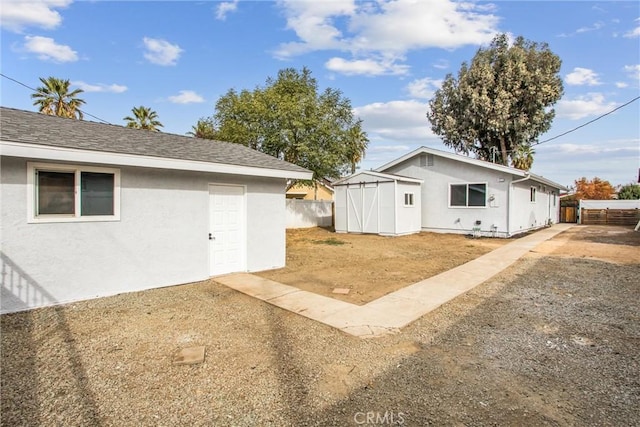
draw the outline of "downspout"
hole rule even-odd
[[[512,210],[512,192],[513,184],[523,182],[530,179],[530,174],[527,172],[525,172],[525,177],[518,180],[512,181],[509,183],[508,196],[508,201],[507,224],[507,237],[511,237],[511,232],[510,227],[511,223],[510,219]]]

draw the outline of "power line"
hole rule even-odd
[[[632,103],[640,98],[640,95],[622,105],[619,106],[609,112],[605,113],[598,117],[585,123],[563,133],[543,141],[537,143],[532,145],[539,145],[556,139],[566,135],[573,132],[594,122]]]
[[[0,73],[0,77],[1,76],[18,84],[34,92],[39,92],[38,90],[31,87],[21,82],[6,75],[2,73]],[[104,123],[108,124],[112,124],[111,123],[105,120],[100,118],[80,109],[77,109],[84,115],[86,115]]]

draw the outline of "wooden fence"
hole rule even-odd
[[[640,209],[588,209],[582,208],[580,214],[580,223],[586,225],[636,225],[640,219]]]

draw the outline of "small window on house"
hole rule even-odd
[[[404,206],[414,206],[414,194],[412,193],[404,193]]]
[[[420,166],[423,167],[430,167],[434,165],[434,155],[432,154],[422,154],[420,157]]]
[[[536,189],[535,187],[531,187],[530,190],[530,200],[531,202],[535,202],[536,200]]]
[[[450,207],[486,207],[486,183],[475,183],[473,184],[450,184]]]
[[[84,167],[78,167],[54,164],[40,164],[30,163],[28,167],[29,173],[29,185],[33,188],[29,193],[33,196],[29,202],[30,220],[37,222],[54,222],[104,220],[119,220],[119,170],[115,169]]]

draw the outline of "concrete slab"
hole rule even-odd
[[[359,306],[306,291],[299,291],[273,298],[264,300],[269,303],[312,319],[320,321],[335,313],[347,310],[351,310]]]
[[[286,285],[250,274],[246,273],[239,273],[216,277],[214,280],[240,292],[259,299],[266,300],[276,298],[294,292],[300,292],[300,289],[292,286]]]
[[[218,282],[241,292],[282,308],[326,324],[358,337],[369,338],[395,333],[427,313],[484,282],[512,264],[541,243],[572,227],[572,224],[558,224],[517,239],[493,251],[463,265],[395,291],[363,306],[359,306],[305,291],[245,273],[234,274],[213,278]]]

